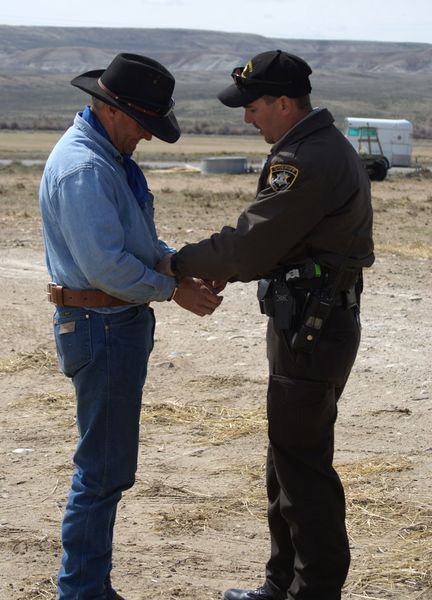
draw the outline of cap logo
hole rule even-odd
[[[252,59],[246,65],[243,70],[241,74],[242,79],[246,79],[246,78],[249,74],[252,75],[253,69]]]
[[[295,167],[291,165],[285,164],[276,164],[271,166],[268,178],[268,182],[270,186],[273,191],[278,192],[288,191],[293,185],[300,171]]]

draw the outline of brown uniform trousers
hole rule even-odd
[[[355,359],[360,340],[359,308],[334,307],[313,353],[294,352],[290,347],[285,330],[275,330],[273,319],[269,319],[267,343],[270,372],[267,403],[269,432],[269,442],[267,464],[268,516],[271,539],[271,555],[266,568],[266,586],[278,595],[290,598],[291,593],[296,600],[337,600],[348,572],[350,555],[345,523],[345,498],[340,480],[332,465],[334,448],[334,427],[337,415],[337,405]]]

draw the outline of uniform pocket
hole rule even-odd
[[[269,382],[267,411],[268,409],[269,436],[272,443],[280,447],[295,447],[307,449],[313,449],[332,432],[337,413],[334,390],[334,386],[325,382],[294,379],[278,375],[271,375]]]
[[[57,311],[54,317],[54,333],[58,358],[61,369],[67,377],[73,377],[77,372],[80,369],[90,362],[92,358],[92,352],[90,318],[89,313],[82,310],[71,310]]]

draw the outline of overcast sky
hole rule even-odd
[[[84,3],[61,0],[2,0],[0,10],[0,24],[27,25],[174,28],[206,29],[233,32],[253,33],[271,37],[314,39],[343,39],[432,43],[432,0],[363,0],[355,2],[348,0],[250,0],[118,0],[90,0]]]

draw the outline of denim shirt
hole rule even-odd
[[[149,198],[142,210],[128,184],[122,156],[113,145],[90,126],[78,113],[73,124],[55,146],[47,161],[40,186],[40,204],[47,266],[51,281],[72,289],[98,289],[132,303],[142,303],[167,300],[175,289],[175,279],[155,272],[154,267],[164,254],[175,251],[158,238],[154,222],[153,196],[149,191]],[[126,307],[97,309],[101,312],[115,312]]]

